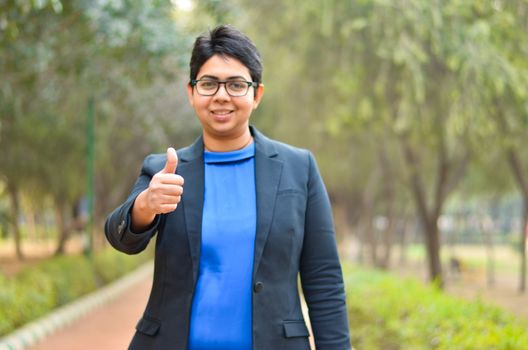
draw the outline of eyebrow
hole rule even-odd
[[[212,75],[204,75],[199,78],[200,79],[204,79],[221,80],[217,77]],[[231,76],[225,79],[228,80],[235,80],[240,79],[246,81],[246,78],[242,76],[238,75],[239,76]]]

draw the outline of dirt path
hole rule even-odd
[[[134,333],[135,326],[141,315],[146,304],[152,281],[151,282],[152,275],[137,284],[132,286],[129,291],[107,304],[100,307],[68,326],[44,339],[42,342],[31,348],[31,350],[91,350],[95,349],[100,350],[115,350],[126,349]]]

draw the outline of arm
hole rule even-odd
[[[131,211],[131,227],[132,231],[137,232],[142,232],[148,229],[152,224],[156,218],[156,213],[148,209],[148,189],[145,189],[137,196],[132,207]]]
[[[168,148],[166,159],[159,155],[148,156],[144,161],[141,173],[127,201],[110,214],[105,225],[105,233],[109,242],[117,249],[128,254],[138,253],[145,249],[158,227],[160,220],[160,214],[165,214],[174,211],[180,201],[183,190],[183,178],[175,173],[177,165],[177,156],[174,148]]]
[[[305,298],[308,306],[311,324],[313,329],[316,346],[318,350],[331,349],[351,349],[344,285],[338,256],[331,208],[329,199],[321,177],[314,160],[313,156],[309,153],[309,168],[308,195],[305,224],[305,231],[300,268],[301,281]]]
[[[140,194],[147,190],[152,177],[149,165],[150,160],[152,156],[148,156],[145,160],[142,167],[141,173],[134,186],[127,200],[110,214],[107,219],[105,225],[105,234],[110,244],[118,250],[128,254],[134,254],[139,253],[145,249],[151,238],[157,230],[160,220],[160,216],[155,216],[154,220],[142,230],[132,231],[132,216],[136,200]]]

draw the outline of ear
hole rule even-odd
[[[194,102],[193,97],[194,90],[190,83],[188,83],[187,86],[187,92],[189,104],[192,106],[194,106]]]
[[[264,86],[263,84],[259,84],[259,86],[255,89],[254,96],[254,102],[253,109],[256,109],[258,106],[263,96],[264,92]]]

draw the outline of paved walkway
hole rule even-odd
[[[95,349],[100,350],[114,350],[127,349],[129,343],[134,333],[136,324],[142,314],[146,304],[152,281],[152,275],[149,275],[147,278],[132,286],[127,292],[108,303],[97,308],[70,325],[54,333],[35,346],[30,350],[91,350]]]
[[[152,273],[145,278],[131,286],[126,292],[107,303],[99,307],[62,329],[53,333],[34,346],[30,350],[103,350],[126,350],[135,331],[135,326],[142,314],[146,305],[152,282]],[[303,312],[310,328],[306,307],[303,302]],[[311,346],[314,350],[313,337],[310,337]]]

